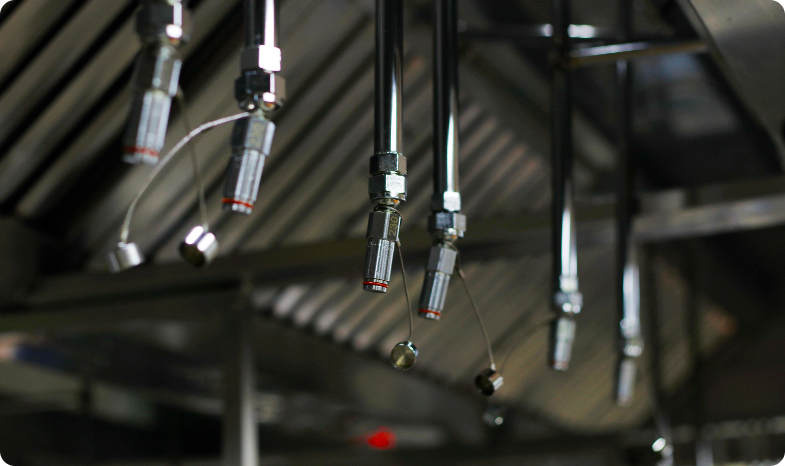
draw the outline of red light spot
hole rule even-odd
[[[391,431],[382,427],[380,430],[368,436],[367,441],[368,444],[371,448],[383,450],[388,450],[394,448],[396,443],[396,438],[395,434]]]

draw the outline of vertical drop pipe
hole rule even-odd
[[[635,170],[631,152],[634,114],[632,98],[633,75],[632,62],[620,59],[616,64],[617,95],[618,100],[617,121],[618,180],[617,185],[617,195],[616,290],[618,321],[617,335],[618,357],[615,386],[615,400],[618,406],[628,406],[633,399],[638,361],[643,349],[643,340],[641,332],[640,305],[640,283],[635,241],[632,234],[632,224],[636,208],[635,179]],[[631,29],[631,2],[627,0],[619,0],[619,42],[624,43],[630,41]]]
[[[555,370],[564,371],[568,369],[576,330],[575,318],[584,303],[578,286],[576,232],[573,201],[574,188],[573,173],[572,112],[571,79],[569,65],[570,40],[568,31],[570,23],[570,0],[553,0],[553,34],[555,53],[552,71],[552,186],[553,190],[552,207],[552,246],[553,266],[552,271],[553,307],[556,315],[552,326],[549,353],[549,366]]]
[[[654,419],[658,437],[652,447],[654,451],[661,454],[656,466],[674,466],[674,448],[670,416],[664,386],[664,373],[662,359],[662,347],[660,335],[661,324],[659,306],[657,298],[657,287],[656,248],[653,244],[644,248],[643,266],[641,270],[642,280],[645,285],[642,289],[642,297],[648,310],[649,320],[648,339],[651,343],[650,358],[650,363],[654,408]]]
[[[407,189],[406,172],[406,159],[402,152],[402,125],[403,121],[402,106],[403,0],[377,0],[376,9],[375,115],[374,134],[374,152],[370,162],[369,197],[375,205],[369,216],[367,235],[367,249],[363,285],[363,289],[370,292],[384,293],[388,290],[396,244],[399,238],[401,217],[396,208],[401,202],[406,200]]]
[[[435,0],[434,54],[433,167],[434,193],[432,197],[429,229],[434,241],[427,260],[423,287],[419,303],[418,316],[432,320],[439,320],[443,311],[447,292],[458,254],[453,242],[464,235],[466,228],[466,217],[461,214],[461,196],[459,190],[459,133],[458,50],[457,29],[458,21],[456,0]]]
[[[241,74],[235,83],[235,96],[240,108],[251,113],[249,118],[237,121],[231,136],[232,154],[227,170],[222,203],[224,210],[242,214],[251,215],[256,201],[266,158],[270,153],[276,126],[270,119],[273,112],[281,107],[285,99],[285,82],[280,76],[282,55],[279,46],[279,0],[244,0],[245,45],[240,58]]]

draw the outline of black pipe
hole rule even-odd
[[[554,39],[558,58],[553,67],[552,78],[552,173],[553,197],[552,201],[553,237],[553,282],[554,290],[561,290],[561,277],[575,276],[576,262],[575,230],[573,222],[573,202],[572,198],[574,187],[573,172],[572,112],[573,106],[571,93],[572,89],[570,71],[564,65],[564,58],[568,56],[570,48],[567,27],[569,23],[569,7],[568,0],[554,0],[555,11],[554,26]]]
[[[640,327],[640,313],[639,274],[634,242],[632,236],[632,221],[636,209],[635,186],[635,170],[631,150],[634,112],[632,98],[632,63],[627,60],[617,60],[616,65],[617,95],[618,100],[617,121],[617,145],[618,161],[617,204],[616,280],[617,316],[617,343],[619,354],[619,362],[616,375],[615,396],[617,404],[626,405],[631,402],[636,379],[637,360],[642,350],[642,341]],[[621,0],[619,6],[619,42],[628,42],[631,32],[631,1]]]
[[[279,18],[277,14],[280,6],[280,0],[245,0],[245,15],[244,19],[245,37],[245,47],[252,47],[262,45],[277,47],[279,46]]]
[[[447,192],[459,192],[459,142],[458,119],[459,114],[458,67],[458,25],[457,4],[456,0],[436,0],[434,51],[434,147],[434,197],[442,197]]]
[[[377,0],[376,43],[377,50],[376,58],[375,123],[375,153],[402,153],[402,93],[403,89],[402,78],[403,24],[403,0]]]
[[[582,297],[578,290],[577,267],[576,228],[574,217],[573,196],[574,190],[573,171],[572,116],[571,76],[568,66],[568,59],[571,48],[568,30],[570,23],[570,9],[569,0],[553,0],[553,36],[555,51],[552,69],[552,186],[553,190],[552,207],[552,253],[553,260],[552,275],[553,305],[557,315],[552,328],[549,361],[550,366],[557,370],[564,370],[568,368],[576,326],[574,318],[582,306]]]

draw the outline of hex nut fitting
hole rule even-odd
[[[407,161],[406,157],[398,153],[393,152],[389,153],[377,153],[372,156],[370,162],[370,175],[391,174],[407,175]]]
[[[385,199],[389,199],[405,201],[407,196],[407,180],[404,175],[394,174],[381,174],[369,177],[369,190],[370,200],[375,201]]]
[[[583,304],[583,295],[578,291],[573,291],[567,292],[559,290],[555,292],[553,299],[553,304],[556,310],[569,314],[578,314],[582,308]]]
[[[163,39],[175,44],[186,42],[190,39],[192,28],[192,22],[190,12],[184,8],[181,2],[177,1],[170,3],[169,2],[145,2],[136,14],[136,30],[143,42],[147,43]]]
[[[434,212],[439,212],[443,211],[448,212],[460,212],[462,205],[460,192],[449,191],[451,192],[445,192],[438,194],[434,194],[431,199],[431,210]]]
[[[440,236],[455,237],[459,238],[464,236],[467,226],[466,216],[456,212],[434,212],[429,218],[429,231]]]
[[[280,72],[282,58],[281,49],[277,47],[265,45],[257,45],[259,46],[247,47],[241,51],[241,71],[262,70],[271,73]]]
[[[260,109],[271,111],[276,109],[282,106],[286,99],[286,85],[285,80],[276,73],[272,73],[262,70],[257,69],[255,70],[245,70],[235,82],[235,96],[240,108],[249,111]]]

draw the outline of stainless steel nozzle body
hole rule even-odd
[[[123,141],[123,157],[126,162],[156,164],[165,141],[172,99],[176,95],[182,62],[179,53],[169,42],[153,42],[145,47],[137,59],[134,81],[133,97],[129,121]]]
[[[144,262],[144,257],[136,243],[119,243],[115,249],[108,256],[109,267],[112,272],[116,273],[138,266]]]
[[[365,269],[364,274],[363,289],[370,292],[385,293],[389,285],[394,257],[396,243],[398,242],[401,223],[401,216],[396,210],[379,204],[370,214],[367,235],[367,245]]]
[[[438,242],[431,247],[427,263],[423,289],[420,297],[418,315],[424,318],[432,320],[439,320],[442,314],[450,281],[455,265],[457,257],[457,250],[449,244],[444,242]]]
[[[276,125],[269,120],[260,110],[248,118],[239,120],[235,124],[232,136],[232,154],[226,174],[224,197],[222,201],[224,210],[247,214],[251,214],[257,197],[265,161],[270,152]]]
[[[179,0],[145,0],[137,14],[136,21],[136,31],[144,45],[136,61],[132,103],[129,121],[123,140],[123,157],[126,162],[156,164],[165,141],[172,98],[176,95],[182,63],[181,57],[174,47],[189,40],[191,28],[190,15]]]
[[[580,311],[583,305],[583,296],[578,290],[578,278],[573,276],[560,278],[560,285],[554,296],[553,306],[556,311],[557,317],[552,325],[549,356],[549,363],[552,368],[558,371],[565,371],[569,368],[569,364],[571,359],[572,347],[576,332],[576,325],[575,317]]]

